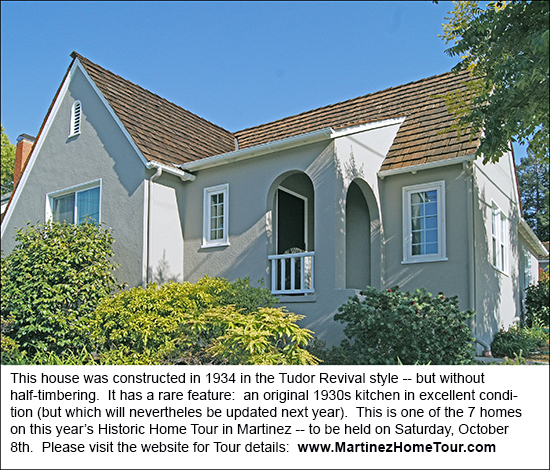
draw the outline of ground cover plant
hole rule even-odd
[[[524,357],[528,356],[533,352],[547,347],[549,335],[544,329],[536,326],[532,327],[522,327],[516,324],[507,329],[500,329],[494,336],[491,345],[492,353],[494,357],[513,357],[522,353]]]

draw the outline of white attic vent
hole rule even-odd
[[[71,116],[71,122],[70,133],[69,138],[80,134],[81,114],[81,102],[76,100],[72,107]]]

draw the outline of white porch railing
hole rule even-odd
[[[275,255],[267,256],[271,263],[271,285],[273,294],[309,294],[314,293],[314,252],[303,252],[301,253]]]

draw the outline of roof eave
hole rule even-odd
[[[406,173],[415,173],[419,171],[441,167],[452,165],[460,163],[467,161],[472,161],[476,159],[475,154],[469,154],[460,157],[456,157],[422,164],[410,165],[402,167],[379,171],[377,175],[382,179],[389,176]]]
[[[530,250],[539,258],[543,258],[548,256],[548,251],[540,240],[525,220],[526,219],[521,218],[518,226],[518,230],[520,234],[526,242]]]
[[[187,171],[197,171],[256,157],[270,153],[275,151],[279,151],[331,139],[334,131],[330,126],[319,130],[259,145],[209,157],[199,160],[182,164],[176,166],[181,169]]]

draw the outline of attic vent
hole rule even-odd
[[[75,101],[72,108],[71,116],[71,120],[70,137],[75,136],[80,134],[81,114],[81,101]]]

